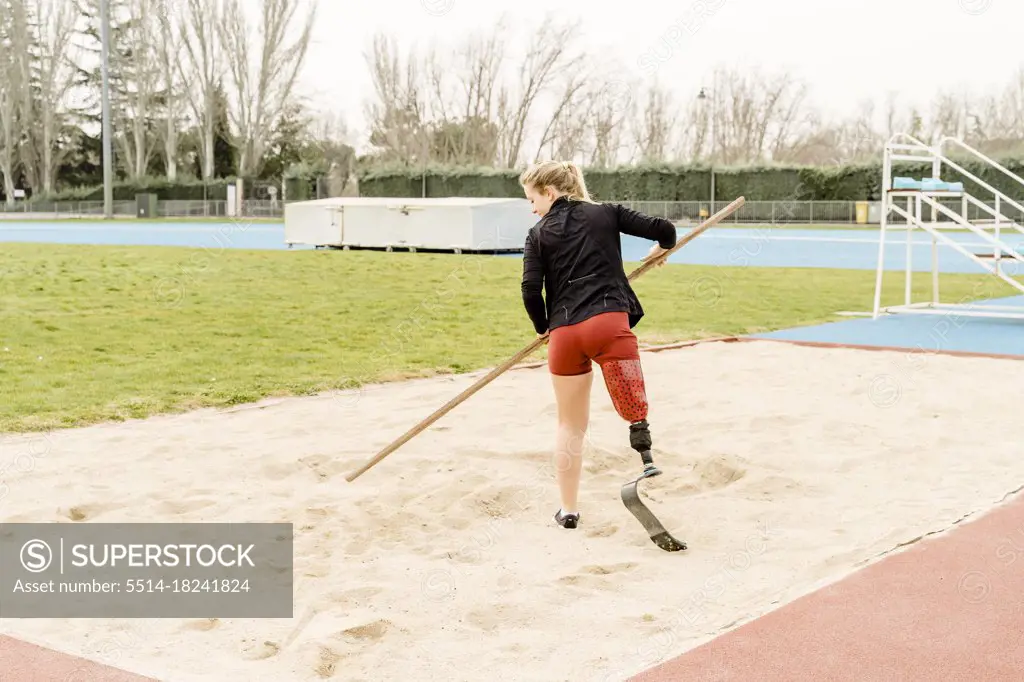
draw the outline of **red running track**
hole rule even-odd
[[[1024,681],[1024,496],[1018,496],[986,513],[965,521],[945,533],[927,537],[901,551],[892,554],[834,584],[818,590],[643,673],[631,678],[631,682],[787,682],[791,681],[864,682],[1019,682]]]
[[[9,637],[0,635],[0,682],[157,682],[152,678],[144,677]]]

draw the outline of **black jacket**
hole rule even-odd
[[[628,280],[622,262],[620,233],[657,241],[662,248],[670,249],[677,243],[676,227],[669,220],[646,216],[617,204],[595,204],[559,197],[545,216],[529,231],[524,245],[522,295],[526,310],[538,334],[561,326],[579,323],[597,314],[608,312],[628,312],[630,328],[634,327],[645,314]]]

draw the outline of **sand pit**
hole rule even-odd
[[[2,521],[116,522],[287,521],[295,523],[296,603],[294,620],[2,620],[1,632],[167,681],[305,680],[621,680],[850,572],[864,562],[988,507],[1019,485],[1024,467],[1012,428],[1018,413],[1002,387],[1024,383],[1024,362],[810,348],[768,342],[705,345],[645,355],[657,462],[667,474],[647,484],[650,506],[691,549],[667,554],[654,546],[618,499],[620,485],[638,471],[639,462],[597,376],[591,435],[586,454],[579,530],[567,531],[550,522],[558,501],[549,461],[555,406],[545,369],[510,371],[350,485],[343,475],[473,382],[478,375],[393,384],[352,395],[295,399],[224,413],[210,411],[1,441],[7,495],[0,500]]]

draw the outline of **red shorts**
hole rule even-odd
[[[600,365],[613,360],[639,359],[638,341],[629,326],[628,312],[611,312],[599,314],[580,323],[556,328],[550,332],[548,343],[548,366],[552,374],[565,376],[586,374],[592,371],[591,361],[595,361]]]

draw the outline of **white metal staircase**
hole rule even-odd
[[[933,147],[901,132],[889,139],[884,149],[881,223],[873,317],[884,313],[948,314],[953,311],[967,316],[1024,318],[1024,306],[979,305],[970,303],[946,304],[939,303],[938,266],[938,247],[940,242],[957,251],[1023,294],[1024,284],[1007,274],[1007,260],[1011,274],[1024,274],[1024,256],[1005,238],[1007,234],[1024,235],[1024,226],[1003,214],[1010,206],[1024,216],[1024,205],[971,173],[945,155],[942,148],[953,145],[1011,178],[1024,196],[1024,179],[956,138],[943,137]],[[905,277],[904,305],[881,307],[881,298],[887,231],[906,232]],[[931,235],[932,296],[930,301],[917,303],[912,302],[912,256],[915,235],[919,229]],[[932,178],[912,183],[894,182],[893,166],[895,162],[932,163]],[[943,163],[991,194],[993,199],[987,202],[967,192],[963,186],[942,181]],[[976,236],[993,250],[979,255],[948,234],[966,231]],[[989,219],[970,220],[971,206]],[[889,224],[892,215],[903,217],[905,224]],[[950,199],[959,207],[959,212],[950,208]],[[929,216],[925,219],[924,208],[929,208]],[[893,187],[897,184],[910,184],[906,187]]]

